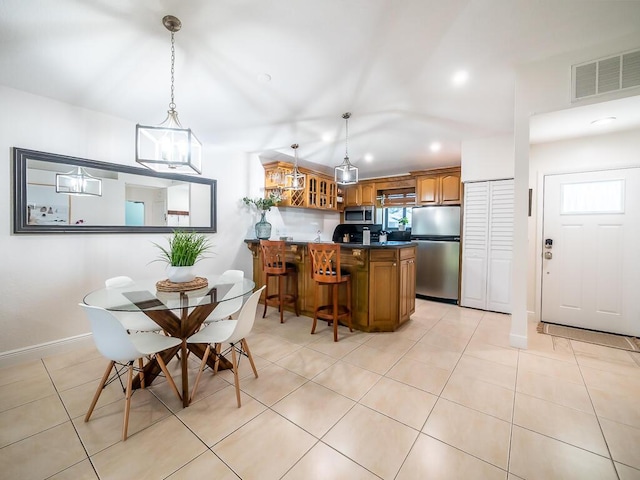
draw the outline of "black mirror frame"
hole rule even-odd
[[[12,194],[13,206],[13,234],[55,234],[59,233],[70,234],[97,233],[170,233],[177,227],[161,226],[124,226],[96,225],[29,225],[27,217],[27,160],[37,160],[54,163],[78,166],[84,167],[179,181],[209,185],[211,189],[211,203],[210,207],[211,215],[209,227],[188,227],[188,230],[204,233],[217,233],[217,216],[216,212],[217,198],[217,180],[180,174],[171,174],[159,173],[149,169],[109,163],[13,147],[13,190]]]

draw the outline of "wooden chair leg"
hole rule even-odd
[[[233,368],[234,379],[238,408],[241,408],[241,403],[239,383],[238,368],[238,364],[236,351],[236,347],[232,343],[231,347]]]
[[[241,342],[242,347],[245,353],[246,353],[252,368],[256,379],[257,377],[258,379],[258,373],[251,353],[247,342],[246,339],[242,339]]]
[[[332,286],[332,290],[333,320],[333,330],[334,342],[338,342],[338,299],[338,284],[334,283]]]
[[[219,367],[221,351],[221,345],[222,344],[218,343],[215,346],[215,351],[214,370],[214,374],[217,374]]]
[[[94,395],[92,402],[86,415],[84,421],[87,423],[96,405],[102,391],[105,385],[111,371],[114,367],[115,363],[114,361],[110,361],[106,370]]]
[[[265,274],[265,280],[264,301],[264,309],[263,313],[262,318],[265,318],[267,310],[268,299],[269,295],[269,276]]]
[[[284,323],[283,319],[284,307],[284,284],[285,276],[283,275],[278,275],[278,296],[280,319],[280,323]]]
[[[138,364],[140,371],[139,373],[140,383],[141,388],[144,389],[145,387],[145,378],[143,368],[143,359],[142,357],[138,359]]]
[[[156,359],[160,367],[172,389],[180,401],[182,401],[182,397],[179,392],[175,383],[167,368],[165,363],[160,354],[156,354]]]
[[[348,320],[348,324],[350,332],[353,332],[352,323],[352,297],[351,282],[351,278],[349,277],[347,281],[347,296]]]
[[[314,286],[314,314],[312,328],[310,333],[314,335],[317,324],[318,304],[318,293],[319,287],[317,283]]]
[[[133,370],[133,362],[130,362],[128,370],[126,391],[125,404],[125,408],[122,435],[122,439],[124,442],[127,438],[128,425],[130,409],[131,398],[132,392]]]
[[[292,276],[292,280],[294,284],[293,291],[294,307],[296,315],[298,318],[300,315],[300,311],[298,297],[298,277],[297,270]]]
[[[190,397],[189,402],[193,401],[194,396],[198,386],[203,371],[206,365],[207,360],[210,352],[210,345],[207,345],[206,349],[201,362],[197,376],[195,380],[193,388]]]

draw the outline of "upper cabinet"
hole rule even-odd
[[[462,193],[460,178],[460,167],[447,169],[440,169],[431,173],[422,175],[423,172],[413,172],[416,176],[416,204],[423,205],[461,205]]]
[[[283,199],[279,206],[288,207],[297,207],[337,211],[337,203],[338,191],[337,186],[333,178],[319,172],[301,168],[298,169],[306,175],[305,186],[303,190],[282,190],[286,183],[286,175],[293,171],[293,165],[283,162],[275,162],[264,165],[265,173],[265,195],[276,190],[283,192]]]
[[[347,186],[345,189],[345,199],[344,206],[347,207],[352,206],[375,205],[376,195],[376,188],[374,183],[357,183],[359,184]]]

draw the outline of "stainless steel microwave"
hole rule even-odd
[[[346,207],[344,211],[344,223],[349,224],[373,224],[375,221],[375,206],[353,206],[351,207]]]

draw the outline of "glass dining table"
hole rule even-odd
[[[160,326],[166,334],[183,339],[182,344],[164,351],[160,354],[166,365],[175,356],[179,355],[181,366],[183,407],[189,406],[189,391],[187,361],[189,351],[202,359],[206,348],[205,344],[187,344],[186,339],[197,331],[205,320],[219,303],[250,295],[255,287],[253,280],[244,278],[240,281],[221,275],[205,275],[197,278],[204,287],[191,290],[180,290],[179,284],[172,284],[171,291],[165,291],[157,280],[135,280],[125,286],[99,289],[86,295],[82,301],[86,304],[117,312],[138,312],[145,314]],[[162,372],[155,358],[143,367],[146,384],[150,384]],[[219,368],[231,368],[231,363],[221,358]],[[140,379],[136,378],[133,388],[140,388]],[[207,363],[214,367],[214,357],[210,356]]]

